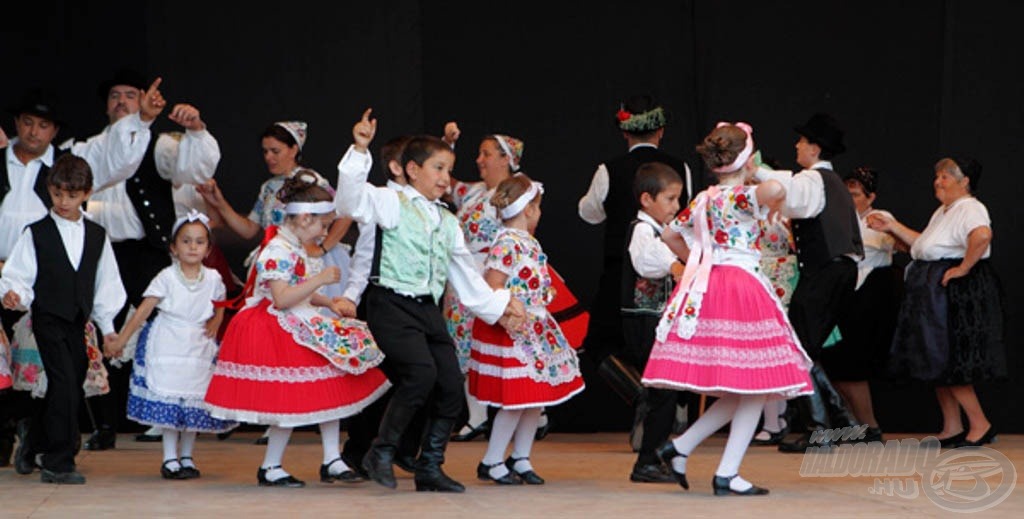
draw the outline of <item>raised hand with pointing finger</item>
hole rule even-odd
[[[372,112],[372,108],[367,108],[360,121],[354,125],[353,130],[354,148],[358,151],[364,153],[366,152],[369,144],[375,136],[377,125],[377,120],[369,118]]]
[[[162,111],[166,105],[166,101],[160,92],[159,87],[162,82],[162,78],[158,77],[153,82],[148,89],[141,92],[140,109],[140,117],[142,121],[149,122],[154,120]]]

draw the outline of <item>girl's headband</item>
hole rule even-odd
[[[522,212],[531,201],[544,192],[542,182],[531,181],[530,188],[513,202],[506,207],[500,210],[501,217],[505,220],[513,218]]]
[[[336,208],[334,202],[324,201],[316,202],[290,202],[285,205],[285,212],[290,215],[305,214],[326,214],[335,212]]]
[[[185,215],[177,219],[173,225],[171,234],[172,238],[178,231],[183,224],[194,222],[199,222],[210,231],[209,222],[209,218],[204,214],[199,212],[193,208]]]
[[[725,122],[719,122],[716,126],[716,128],[729,125],[733,125],[743,130],[746,134],[746,140],[745,147],[731,164],[721,166],[711,169],[715,173],[725,174],[734,172],[740,170],[753,153],[752,128],[750,125],[744,122],[729,123]]]

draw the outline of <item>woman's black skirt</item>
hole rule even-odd
[[[942,277],[946,270],[959,264],[961,259],[945,259],[936,261],[914,261],[908,266],[905,284],[905,296],[901,305],[890,356],[890,374],[897,379],[929,382],[939,386],[967,385],[1007,377],[1007,363],[1003,322],[1002,287],[988,260],[980,260],[966,276],[950,281],[946,287],[941,286]]]

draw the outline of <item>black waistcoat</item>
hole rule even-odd
[[[821,213],[813,218],[792,220],[792,228],[797,250],[797,256],[801,273],[811,274],[822,268],[835,258],[849,254],[863,255],[863,245],[856,212],[847,187],[834,171],[826,169],[818,169],[824,183],[825,199],[825,206]]]
[[[47,177],[51,168],[45,164],[40,164],[33,186],[33,190],[47,209],[52,208],[52,202],[47,187]],[[11,189],[6,160],[0,160],[0,204],[6,197]],[[65,152],[54,148],[54,161]]]
[[[606,259],[621,261],[623,257],[623,249],[622,245],[627,238],[626,233],[630,222],[635,219],[640,206],[633,192],[633,183],[637,169],[643,164],[653,162],[662,162],[676,170],[682,178],[685,174],[685,165],[682,160],[667,154],[656,148],[648,146],[641,146],[622,156],[609,160],[604,163],[608,172],[609,184],[608,193],[603,205],[606,214],[604,252]],[[687,200],[689,194],[685,192],[685,186],[680,200]]]
[[[55,222],[51,215],[47,216],[30,225],[37,259],[37,274],[33,288],[36,296],[32,304],[33,313],[45,312],[73,322],[79,311],[87,320],[91,314],[94,297],[94,287],[99,258],[102,252],[105,232],[101,225],[84,218],[84,242],[78,271],[73,268]]]
[[[133,176],[124,181],[126,192],[143,226],[147,243],[160,250],[168,250],[171,228],[175,220],[175,215],[172,194],[172,183],[158,175],[153,150],[158,139],[155,134],[149,144],[142,162]]]

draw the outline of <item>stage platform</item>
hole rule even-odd
[[[710,483],[726,439],[722,433],[713,437],[691,454],[688,468],[689,492],[674,484],[637,484],[627,480],[635,455],[629,448],[626,433],[552,434],[537,443],[532,459],[536,471],[547,480],[547,485],[502,487],[475,479],[476,467],[486,447],[485,440],[450,444],[445,470],[468,487],[465,494],[415,493],[411,476],[395,468],[400,479],[397,491],[370,482],[321,484],[317,475],[322,456],[318,434],[302,431],[295,433],[285,455],[284,467],[308,485],[299,489],[260,488],[256,484],[256,471],[265,449],[253,443],[259,433],[242,431],[221,442],[211,435],[200,435],[194,456],[203,476],[198,480],[168,481],[160,478],[161,444],[135,442],[132,435],[120,434],[115,451],[83,452],[78,457],[79,470],[89,479],[86,485],[62,486],[40,483],[38,471],[28,476],[17,475],[12,467],[0,468],[0,518],[179,517],[183,518],[400,517],[411,519],[442,517],[652,518],[665,517],[867,517],[950,516],[949,507],[959,507],[982,517],[1024,517],[1024,491],[1010,479],[1024,474],[1024,435],[1001,435],[991,451],[944,450],[937,459],[947,480],[926,489],[920,475],[881,477],[828,476],[827,460],[817,460],[817,477],[801,476],[813,467],[800,454],[783,454],[771,447],[750,447],[740,472],[745,478],[772,491],[765,497],[713,496]],[[887,435],[887,439],[900,439],[908,435]],[[978,511],[1001,497],[997,505]]]

